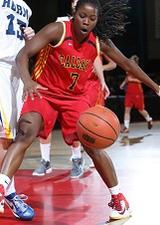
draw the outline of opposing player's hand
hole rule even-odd
[[[27,28],[23,28],[23,33],[25,40],[31,40],[29,39],[33,38],[34,34],[35,36],[35,31],[30,27],[25,27]]]
[[[28,81],[28,82],[24,84],[23,93],[23,97],[22,95],[23,101],[27,101],[25,100],[29,97],[28,96],[33,100],[34,100],[34,96],[36,95],[40,98],[42,98],[42,96],[39,91],[41,88],[41,90],[45,90],[49,89],[44,87],[32,80]]]

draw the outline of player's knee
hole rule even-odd
[[[16,139],[16,141],[21,141],[25,143],[27,143],[32,142],[35,138],[36,136],[33,131],[34,130],[28,129],[19,128],[17,132]]]
[[[18,126],[16,138],[16,140],[23,141],[25,143],[29,143],[33,142],[34,138],[35,139],[39,132],[39,128],[36,128],[31,122],[27,121],[20,121],[19,125]]]

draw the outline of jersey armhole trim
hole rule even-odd
[[[55,48],[61,45],[64,40],[66,33],[66,26],[64,22],[62,21],[58,21],[63,24],[63,32],[62,36],[60,40],[57,44],[53,46]]]
[[[97,55],[100,56],[100,44],[99,39],[96,35],[96,43]]]

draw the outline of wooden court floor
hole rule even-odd
[[[69,147],[64,144],[59,130],[53,131],[51,157],[53,169],[52,174],[42,177],[32,177],[32,170],[38,165],[40,159],[39,142],[36,140],[26,154],[25,159],[16,175],[16,183],[18,192],[27,194],[29,197],[28,203],[34,207],[36,213],[35,218],[31,221],[25,222],[16,220],[6,207],[5,214],[0,216],[0,225],[22,224],[37,225],[104,225],[109,216],[109,209],[107,205],[110,199],[109,192],[94,168],[87,168],[91,161],[85,154],[86,164],[86,171],[82,178],[76,179],[70,179],[69,172],[70,174],[71,163],[69,159],[71,154]],[[128,135],[121,134],[115,144],[106,150],[111,157],[116,168],[122,190],[128,198],[133,213],[131,218],[127,221],[118,221],[111,225],[120,225],[125,222],[125,225],[159,225],[160,181],[160,123],[158,120],[150,131],[144,123],[136,123],[132,124]]]

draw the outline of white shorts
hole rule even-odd
[[[17,122],[22,106],[22,100],[23,84],[18,75],[18,73],[16,69],[12,67],[13,68],[2,66],[0,64],[0,138],[5,138],[12,139],[15,137],[16,127]]]

